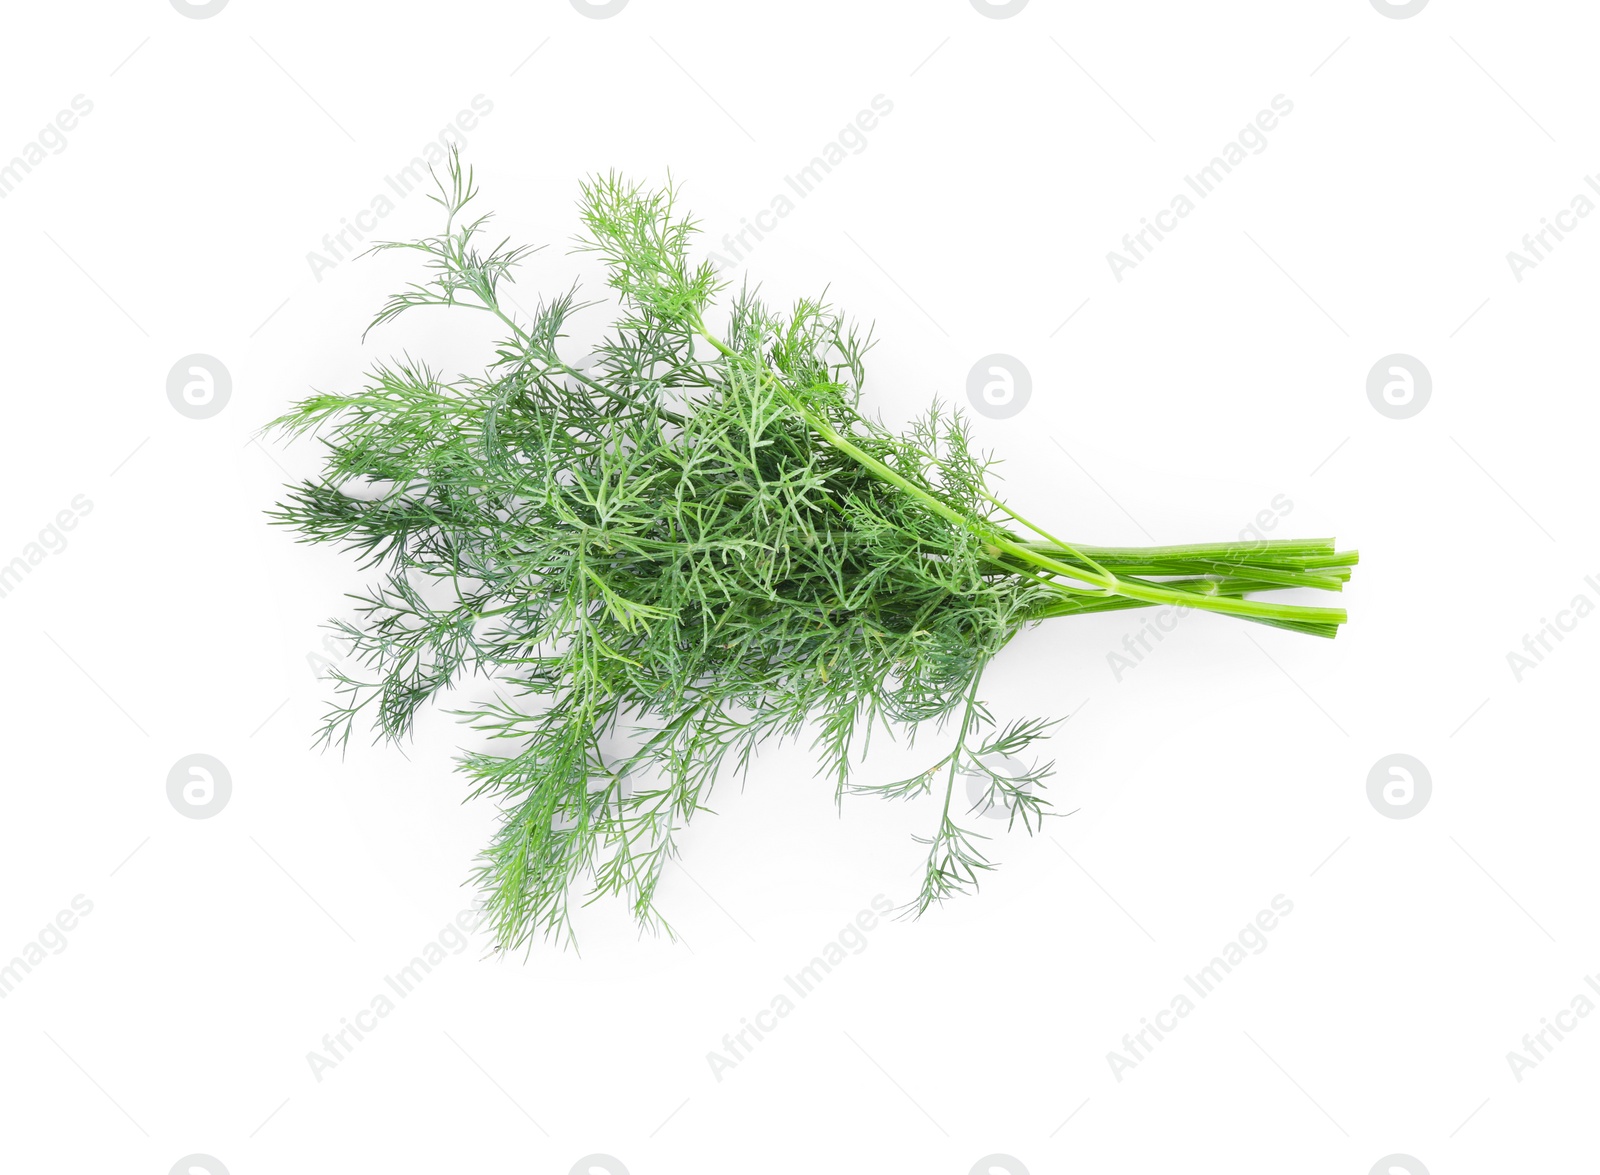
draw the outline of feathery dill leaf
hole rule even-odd
[[[436,197],[447,217],[439,235],[376,247],[417,252],[429,274],[385,302],[372,327],[422,307],[467,307],[494,315],[502,330],[484,374],[449,379],[409,356],[378,366],[360,391],[309,396],[267,427],[290,437],[314,434],[324,447],[322,475],[290,487],[270,516],[306,541],[339,543],[380,576],[336,629],[350,644],[353,667],[333,673],[336,696],[319,736],[343,747],[360,721],[392,741],[407,736],[423,703],[475,677],[489,680],[493,695],[457,712],[492,747],[459,756],[472,796],[492,797],[503,815],[475,875],[501,949],[530,946],[536,936],[573,941],[574,903],[620,895],[643,927],[670,931],[655,896],[679,835],[725,772],[746,770],[763,744],[807,736],[836,794],[940,802],[912,915],[975,887],[992,864],[966,815],[995,807],[1033,833],[1049,811],[1042,790],[1051,762],[1004,771],[1052,733],[1054,721],[1022,717],[1000,727],[977,693],[985,665],[1025,626],[1052,617],[1167,603],[1331,637],[1344,611],[1254,600],[1249,593],[1299,586],[1339,589],[1356,557],[1320,540],[1133,549],[1076,547],[1053,537],[1000,502],[962,416],[938,403],[898,434],[860,411],[868,336],[820,298],[778,312],[746,288],[733,297],[720,335],[706,324],[724,282],[690,255],[696,226],[677,211],[677,191],[598,176],[581,186],[579,250],[599,254],[619,304],[608,334],[582,367],[562,358],[569,320],[588,307],[573,288],[515,316],[501,293],[530,249],[486,242],[487,215],[468,217],[476,184],[454,155]],[[911,779],[875,784],[854,777],[872,728],[913,740],[923,724],[955,738],[949,751]],[[969,811],[956,783],[975,777],[982,796]]]

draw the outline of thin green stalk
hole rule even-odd
[[[1246,618],[1339,625],[1346,622],[1348,613],[1341,609],[1196,595],[1152,584],[1134,582],[1060,562],[977,521],[947,505],[854,444],[798,400],[787,386],[764,370],[758,374],[770,381],[789,405],[832,446],[850,456],[881,479],[913,495],[934,513],[980,537],[994,547],[1049,571],[1111,592],[1154,604],[1170,604]],[[731,360],[747,361],[709,331],[697,316],[695,325],[704,338]]]

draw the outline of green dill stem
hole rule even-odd
[[[1164,561],[1170,559],[1205,558],[1260,560],[1275,556],[1326,555],[1334,552],[1334,539],[1280,539],[1147,547],[1104,547],[1078,545],[1077,550],[1107,561],[1132,558],[1142,561]],[[1049,544],[1030,542],[1025,545],[1043,550],[1048,549]]]
[[[977,694],[985,666],[981,665],[974,674],[971,685],[968,691],[961,726],[955,746],[950,757],[950,765],[943,805],[941,821],[948,822],[950,818],[950,806],[955,781],[970,731],[973,717],[978,705]]]
[[[915,496],[935,513],[990,543],[993,547],[1056,574],[1147,603],[1176,605],[1251,619],[1338,625],[1348,620],[1344,609],[1285,604],[1240,598],[1199,595],[1151,583],[1141,583],[1065,564],[974,520],[930,494],[860,448],[806,408],[782,381],[763,370],[761,374],[771,382],[791,407],[831,445],[855,459],[875,475]],[[695,314],[694,324],[699,333],[728,358],[743,362],[746,358],[725,345]],[[1039,529],[1013,513],[1013,517],[1037,533]]]

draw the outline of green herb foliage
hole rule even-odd
[[[1331,637],[1345,612],[1249,598],[1255,592],[1300,586],[1339,590],[1356,558],[1321,540],[1131,549],[1072,546],[1028,522],[995,496],[991,460],[975,451],[963,417],[937,404],[899,433],[860,411],[867,337],[820,299],[779,313],[746,289],[730,301],[719,333],[708,324],[722,281],[691,255],[695,225],[676,210],[676,194],[602,176],[582,185],[579,247],[605,261],[617,316],[588,363],[562,357],[570,319],[586,308],[575,288],[514,314],[504,290],[528,249],[486,243],[485,216],[469,216],[474,180],[454,158],[437,197],[448,217],[439,236],[378,247],[416,252],[428,275],[384,304],[374,326],[420,307],[464,307],[493,316],[500,336],[485,374],[448,378],[410,357],[379,366],[358,392],[311,395],[268,427],[286,435],[317,434],[326,454],[320,476],[290,487],[270,516],[306,540],[346,546],[380,576],[337,628],[361,670],[335,673],[337,699],[321,730],[322,742],[345,745],[359,719],[394,741],[406,736],[422,704],[473,675],[493,680],[492,696],[457,712],[500,751],[474,750],[458,759],[474,795],[493,797],[503,818],[476,871],[500,948],[528,947],[538,935],[571,941],[575,903],[621,894],[643,927],[672,931],[657,907],[657,890],[685,827],[704,809],[718,776],[747,772],[759,747],[784,738],[809,739],[838,798],[869,794],[936,804],[912,915],[975,886],[992,865],[957,782],[976,774],[988,787],[978,807],[998,806],[1031,833],[1047,814],[1045,762],[1016,775],[999,764],[1026,755],[1056,724],[1037,717],[998,722],[978,695],[983,669],[1020,629],[1047,618],[1165,603]],[[947,747],[926,769],[900,782],[861,782],[855,774],[873,728],[912,742],[925,727]]]

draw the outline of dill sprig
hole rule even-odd
[[[1298,586],[1339,590],[1357,558],[1324,539],[1132,549],[1079,546],[1058,539],[1005,505],[992,489],[994,460],[975,451],[963,416],[936,403],[899,433],[860,411],[868,336],[820,298],[777,312],[746,287],[731,300],[718,332],[707,323],[724,282],[691,255],[696,225],[678,212],[676,188],[647,188],[610,174],[582,185],[577,250],[597,253],[606,265],[616,318],[587,363],[562,358],[570,320],[587,308],[574,287],[516,316],[501,293],[529,249],[487,242],[487,216],[468,217],[475,181],[453,156],[436,197],[446,221],[438,236],[377,246],[417,252],[428,273],[382,305],[373,327],[420,307],[468,307],[498,319],[499,336],[485,373],[448,378],[409,356],[377,367],[360,391],[309,396],[267,427],[290,437],[315,433],[325,449],[321,476],[292,485],[269,516],[306,540],[346,546],[379,580],[355,599],[355,619],[333,621],[359,669],[333,672],[336,698],[320,730],[321,744],[346,746],[358,719],[391,741],[406,737],[422,704],[473,675],[493,681],[492,696],[455,712],[496,747],[459,756],[473,796],[492,797],[503,816],[475,874],[502,950],[573,937],[573,904],[619,894],[644,928],[670,930],[655,897],[680,835],[725,772],[746,773],[762,745],[807,736],[836,796],[931,797],[940,805],[911,915],[975,887],[992,864],[967,815],[996,807],[1032,833],[1050,812],[1041,788],[1054,764],[1014,767],[1057,725],[1043,718],[998,722],[978,694],[984,667],[1023,627],[1047,618],[1165,603],[1329,637],[1345,612],[1256,599],[1254,593]],[[908,780],[861,782],[855,769],[874,727],[913,743],[925,725],[954,740],[945,754]],[[956,784],[975,775],[986,790],[970,807]]]

